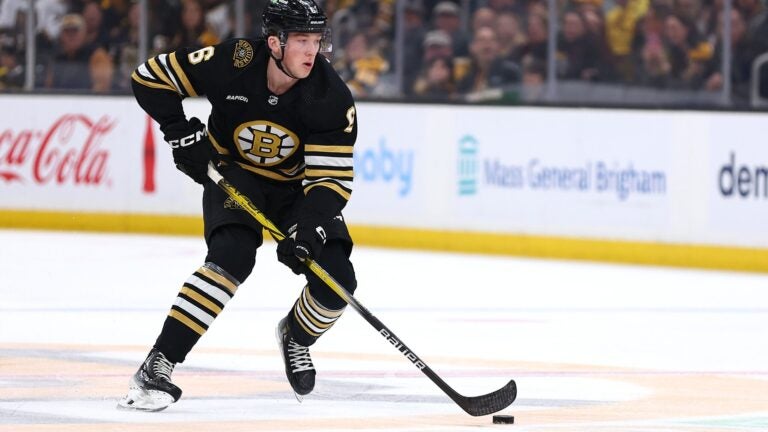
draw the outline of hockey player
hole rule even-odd
[[[322,54],[330,50],[330,37],[325,14],[313,0],[270,0],[263,14],[264,40],[237,39],[199,49],[183,49],[148,59],[132,74],[134,94],[140,106],[159,123],[178,169],[203,186],[204,235],[208,249],[204,264],[188,278],[181,289],[148,356],[130,380],[128,394],[119,402],[118,407],[151,411],[161,410],[179,399],[183,391],[170,380],[175,365],[182,362],[253,269],[257,249],[262,243],[262,227],[206,177],[207,163],[217,161],[220,171],[289,236],[277,245],[278,260],[297,274],[304,273],[308,282],[293,306],[277,326],[278,343],[283,357],[287,378],[299,401],[314,389],[315,372],[308,348],[340,318],[346,304],[310,271],[304,272],[303,260],[311,257],[352,293],[357,285],[350,256],[353,245],[341,212],[350,196],[353,176],[352,153],[357,133],[355,106],[350,92]],[[182,108],[182,98],[205,95],[213,108],[206,126],[196,118],[187,119]]]

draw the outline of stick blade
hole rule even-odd
[[[516,384],[514,380],[510,380],[510,382],[500,389],[488,394],[474,397],[465,397],[462,401],[458,402],[459,406],[472,416],[479,416],[488,415],[502,410],[510,405],[515,401],[517,394]]]

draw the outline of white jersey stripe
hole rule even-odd
[[[185,282],[201,290],[210,296],[214,298],[224,305],[231,299],[231,296],[226,293],[224,289],[210,284],[194,275],[191,275]]]
[[[186,94],[182,92],[179,85],[169,67],[167,63],[168,54],[161,54],[157,56],[159,62],[165,70],[166,74],[172,81],[178,93],[183,95]]]
[[[323,182],[332,181],[350,190],[352,189],[352,181],[341,180],[334,178],[326,177],[310,180],[303,180],[302,186],[312,185],[311,184]]]
[[[305,156],[306,165],[317,166],[340,167],[346,167],[353,168],[353,158],[349,157],[320,156],[319,156],[309,155]]]
[[[302,311],[302,308],[298,306],[294,308],[302,322],[302,323],[313,331],[319,334],[324,333],[327,328],[318,328],[308,319],[306,317]]]
[[[204,323],[208,326],[210,326],[214,320],[215,317],[212,316],[205,311],[199,308],[199,307],[180,297],[177,297],[174,304],[182,309],[200,321]]]

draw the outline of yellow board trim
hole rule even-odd
[[[686,244],[673,244],[513,234],[419,229],[375,226],[351,225],[350,232],[357,245],[472,253],[624,263],[759,272],[768,273],[768,249]],[[61,230],[182,235],[203,235],[202,216],[174,216],[138,214],[89,213],[0,210],[0,228]]]
[[[45,211],[0,210],[0,227],[51,230],[62,230],[102,232],[137,233],[181,235],[203,235],[203,225],[202,216],[178,216],[147,214],[90,213]]]
[[[206,331],[205,329],[184,315],[178,312],[177,310],[171,309],[169,316],[176,319],[197,333],[202,336]]]

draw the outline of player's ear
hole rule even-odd
[[[280,42],[278,37],[273,35],[271,35],[267,37],[267,44],[269,49],[274,53],[279,55],[280,51]]]

